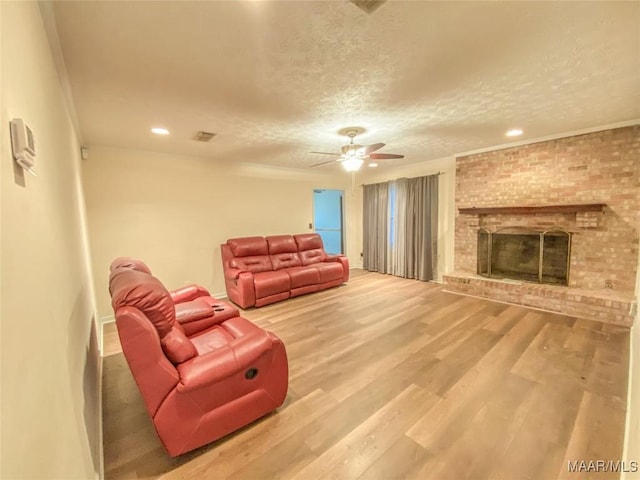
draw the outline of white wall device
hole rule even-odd
[[[35,148],[35,139],[32,131],[26,123],[21,119],[13,119],[10,123],[12,147],[13,151],[13,155],[17,163],[24,169],[36,177],[37,175],[33,169],[34,165],[34,157],[36,153]]]

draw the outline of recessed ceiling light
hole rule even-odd
[[[510,129],[510,130],[506,132],[506,136],[512,137],[521,135],[522,133],[523,135],[523,130],[519,129]]]
[[[151,132],[158,135],[167,135],[171,132],[165,128],[157,127],[155,127],[151,129]]]
[[[378,166],[378,163],[374,162],[370,163],[367,165],[371,168],[374,168]]]

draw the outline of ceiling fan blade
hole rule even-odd
[[[385,146],[385,143],[377,143],[367,146],[366,146],[362,149],[363,155],[367,155],[375,151],[376,151]]]
[[[326,164],[333,163],[340,160],[328,160],[330,161],[326,161],[314,164],[309,166],[309,168],[311,168],[321,166]]]
[[[322,152],[313,151],[309,153],[320,154],[331,155],[335,156],[339,156],[342,155],[338,153]]]
[[[369,158],[373,160],[393,159],[397,159],[404,158],[404,155],[392,154],[378,153],[374,153],[369,155]]]

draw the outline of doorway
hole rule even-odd
[[[344,254],[343,219],[343,201],[344,193],[342,190],[320,189],[314,189],[313,193],[314,197],[313,202],[313,219],[314,231],[321,236],[325,249],[328,254]]]

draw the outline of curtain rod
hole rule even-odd
[[[438,171],[438,172],[426,175],[421,175],[424,176],[431,176],[436,175],[438,176],[446,174],[447,172]],[[397,180],[400,178],[408,178],[406,177],[401,177],[390,180],[392,181]],[[360,188],[361,187],[369,184],[359,184]],[[412,178],[420,178],[418,177],[409,177]],[[379,183],[385,183],[383,182],[376,182]]]

